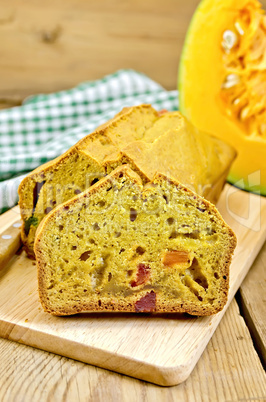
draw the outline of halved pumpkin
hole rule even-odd
[[[194,15],[186,37],[181,59],[179,75],[180,110],[193,124],[201,130],[206,131],[230,143],[238,151],[238,156],[233,164],[229,174],[228,181],[239,187],[266,195],[266,16],[259,2],[255,0],[202,0]]]

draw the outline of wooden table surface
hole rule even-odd
[[[119,68],[133,68],[144,72],[167,88],[176,89],[176,78],[179,58],[187,27],[199,0],[156,0],[129,2],[105,2],[75,0],[38,2],[34,0],[28,0],[21,8],[19,0],[1,1],[0,27],[1,57],[0,63],[1,81],[0,108],[20,104],[24,97],[33,93],[53,91],[71,87],[84,80],[96,79]],[[205,401],[266,401],[266,378],[264,369],[266,365],[265,286],[266,243],[260,253],[195,368],[187,381],[179,385],[165,388],[16,343],[6,339],[0,339],[0,402],[21,401],[116,401]],[[125,34],[129,45],[124,44]],[[265,8],[266,0],[261,0]]]
[[[265,281],[266,247],[265,243],[242,285],[236,297],[232,302],[203,354],[191,375],[184,383],[171,387],[162,387],[122,375],[13,342],[7,339],[0,339],[0,401],[94,401],[211,401],[266,401],[266,391],[265,358],[266,331],[265,322],[266,313],[265,300]]]

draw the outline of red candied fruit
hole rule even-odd
[[[135,280],[131,282],[131,287],[135,287],[145,283],[146,282],[147,282],[150,276],[150,268],[149,266],[142,263],[138,264],[138,269],[137,273],[136,280]]]
[[[135,303],[135,311],[138,312],[151,312],[155,311],[156,307],[156,294],[154,291],[150,291],[152,292],[149,292],[139,300]]]

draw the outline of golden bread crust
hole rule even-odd
[[[209,315],[219,312],[226,303],[229,284],[229,268],[236,243],[236,238],[232,230],[224,221],[215,206],[175,180],[158,173],[150,183],[143,185],[141,178],[127,165],[117,168],[110,174],[73,199],[57,207],[45,217],[39,227],[35,242],[40,300],[45,310],[55,315],[67,315],[90,311],[161,312],[184,312],[195,315]],[[98,207],[99,213],[93,214]],[[138,255],[132,256],[132,250]]]

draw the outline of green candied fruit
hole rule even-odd
[[[25,220],[25,229],[24,229],[27,236],[29,234],[30,228],[32,225],[37,227],[39,222],[38,218],[33,215],[31,217]]]

